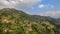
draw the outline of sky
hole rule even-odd
[[[14,8],[20,10],[24,10],[26,13],[35,15],[46,16],[50,16],[56,18],[60,18],[60,0],[0,0],[0,9],[3,8]]]

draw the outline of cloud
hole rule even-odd
[[[48,8],[46,9],[50,8],[54,8],[54,5],[48,5],[50,4],[44,5],[45,4],[40,4],[39,3],[38,8]]]
[[[49,11],[45,12],[41,12],[37,14],[39,15],[44,16],[49,16],[53,17],[58,18],[60,17],[60,11]]]
[[[44,8],[46,6],[42,4],[38,6],[40,8]]]
[[[32,7],[34,3],[40,2],[42,0],[0,0],[0,8],[4,7],[4,8],[8,7],[6,8],[15,8],[20,9],[24,9]]]

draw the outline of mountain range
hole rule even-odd
[[[49,16],[44,16],[36,15],[32,15],[28,14],[21,10],[17,10],[12,8],[2,8],[4,9],[0,9],[0,34],[60,34],[60,18],[56,19],[57,18],[53,18]]]

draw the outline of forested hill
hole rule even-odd
[[[10,8],[3,8],[5,9],[0,9],[0,34],[60,34],[60,26],[59,28],[60,24],[60,19],[56,19],[48,16],[44,16],[34,15],[30,15],[20,10],[18,10]]]

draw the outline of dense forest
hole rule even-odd
[[[53,18],[49,16],[45,16],[33,15],[28,14],[20,10],[18,10],[10,8],[3,8],[5,9],[0,9],[0,34],[60,34],[60,18],[58,19]]]

